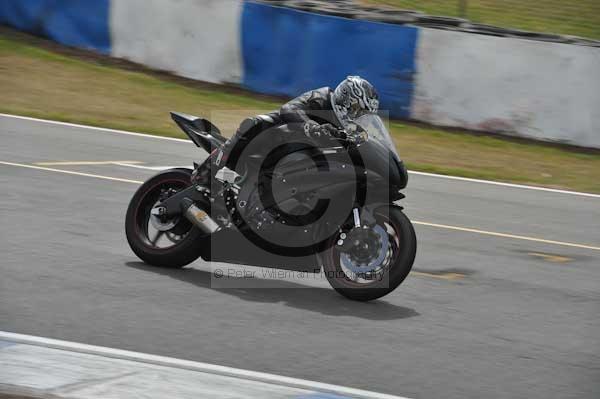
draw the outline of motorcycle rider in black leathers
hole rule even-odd
[[[196,169],[192,179],[199,184],[209,183],[211,178],[215,176],[218,170],[226,166],[234,170],[235,165],[231,165],[228,161],[237,159],[247,144],[259,134],[266,133],[270,128],[283,124],[300,126],[306,136],[316,139],[331,137],[348,140],[352,139],[352,123],[365,114],[378,112],[379,104],[379,98],[375,89],[368,81],[357,76],[349,76],[337,86],[335,90],[325,87],[307,92],[283,105],[280,110],[244,120],[235,135],[220,149],[213,152],[205,162]]]

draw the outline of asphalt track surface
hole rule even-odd
[[[0,211],[2,228],[0,272],[0,330],[155,354],[301,378],[417,398],[600,398],[600,198],[502,186],[413,174],[406,192],[405,211],[416,223],[419,246],[414,271],[394,293],[374,303],[355,303],[338,296],[322,278],[288,278],[278,282],[279,289],[267,288],[273,281],[252,281],[257,288],[213,289],[213,268],[227,265],[208,265],[200,260],[184,270],[163,270],[142,265],[131,252],[124,237],[123,220],[128,202],[140,182],[157,172],[143,167],[186,165],[207,155],[188,143],[0,116]],[[111,162],[139,162],[136,168]]]

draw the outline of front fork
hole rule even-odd
[[[362,229],[369,229],[376,225],[376,221],[373,215],[373,209],[384,204],[378,204],[375,206],[366,206],[362,208],[355,207],[352,212],[352,220],[353,224],[351,228],[344,229],[342,226],[337,242],[337,247],[342,251],[348,250],[352,246],[351,241],[347,238],[357,235],[354,234]]]

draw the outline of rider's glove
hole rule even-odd
[[[340,131],[331,124],[325,124],[321,125],[316,122],[311,120],[307,122],[304,126],[304,131],[307,136],[312,138],[329,137],[338,137]]]
[[[335,127],[331,124],[325,124],[320,126],[322,134],[323,135],[329,137],[331,137],[340,138],[342,134],[339,129]]]
[[[320,132],[320,126],[317,122],[310,120],[304,124],[304,132],[307,137],[320,137],[321,133]]]

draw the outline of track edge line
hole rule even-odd
[[[357,389],[296,378],[217,365],[150,354],[66,341],[15,333],[0,331],[0,339],[20,344],[38,346],[106,357],[149,364],[182,369],[232,377],[302,389],[317,390],[326,393],[335,393],[349,395],[360,398],[371,399],[408,399],[408,398]]]

